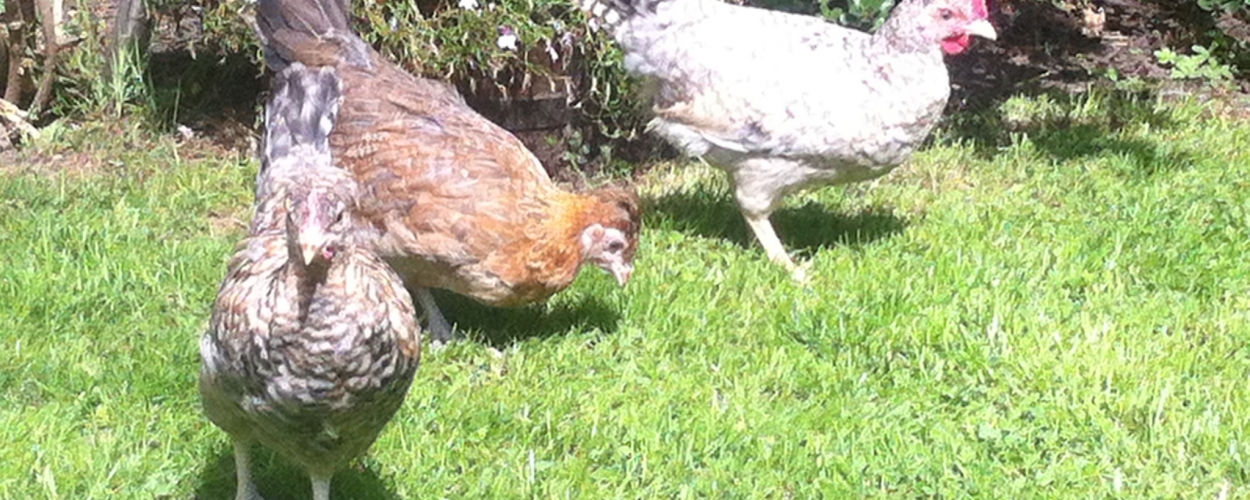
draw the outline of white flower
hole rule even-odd
[[[518,46],[518,38],[511,28],[506,26],[499,28],[499,36],[496,43],[498,48],[505,50],[516,50]]]
[[[507,50],[516,50],[518,40],[515,34],[506,34],[498,37],[497,41],[497,45],[500,49]]]
[[[559,54],[554,48],[549,40],[544,40],[545,45],[545,49],[550,58],[553,63],[559,61]]]
[[[479,8],[478,0],[459,0],[458,5],[461,8],[467,10],[475,10]]]

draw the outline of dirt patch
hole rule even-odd
[[[953,86],[950,112],[974,111],[994,104],[1011,95],[1044,91],[1083,92],[1096,82],[1108,82],[1108,75],[1113,72],[1120,78],[1137,78],[1164,83],[1164,91],[1183,94],[1202,88],[1199,82],[1170,81],[1171,69],[1159,63],[1153,52],[1165,47],[1186,51],[1193,45],[1209,46],[1217,21],[1232,29],[1239,25],[1235,18],[1217,19],[1191,1],[1175,0],[1146,1],[1130,0],[1066,0],[1059,2],[1032,0],[1005,0],[991,3],[991,20],[999,32],[999,41],[979,41],[970,52],[949,61]],[[1237,82],[1236,88],[1228,96],[1238,101],[1238,94],[1250,89],[1244,82]]]
[[[85,120],[80,124],[62,122],[56,126],[67,127],[61,130],[45,129],[43,134],[56,134],[57,137],[14,150],[0,151],[0,175],[35,175],[75,178],[126,174],[127,162],[135,160],[136,156],[155,150],[168,151],[171,156],[175,155],[183,162],[201,160],[218,160],[224,158],[247,158],[246,148],[223,142],[219,137],[191,134],[153,135],[145,123],[137,119],[96,118]]]
[[[53,176],[65,176],[73,178],[101,175],[122,169],[125,165],[121,160],[122,152],[151,149],[154,139],[150,139],[150,133],[141,132],[139,125],[127,119],[97,119],[78,124],[63,122],[56,125],[65,129],[46,128],[40,133],[45,135],[56,134],[57,139],[0,153],[0,173],[11,175],[17,174]]]
[[[0,174],[9,175],[24,175],[67,176],[73,178],[97,175],[106,172],[116,165],[110,165],[108,161],[88,153],[60,152],[53,153],[40,151],[33,151],[27,148],[19,150],[0,153]]]

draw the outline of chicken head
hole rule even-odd
[[[295,185],[288,191],[286,226],[289,244],[294,255],[298,254],[302,263],[307,267],[315,263],[328,264],[346,243],[350,225],[347,215],[351,205],[351,194],[345,191],[342,186],[321,186]]]
[[[615,278],[620,286],[625,286],[630,278],[634,269],[632,262],[637,247],[641,223],[638,195],[632,189],[610,187],[596,190],[591,194],[599,201],[593,217],[594,222],[586,226],[580,233],[583,257],[610,274]]]
[[[920,18],[930,20],[927,26],[926,33],[936,38],[943,51],[948,54],[959,54],[967,50],[971,41],[969,36],[977,36],[995,41],[997,35],[995,30],[988,20],[988,11],[985,0],[935,0],[924,6],[925,15]]]
[[[582,232],[581,239],[585,258],[610,274],[615,278],[620,286],[625,286],[632,275],[633,269],[632,260],[634,247],[631,243],[630,239],[622,230],[614,228],[606,228],[598,224],[593,224]]]

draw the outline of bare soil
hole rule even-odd
[[[999,30],[999,40],[992,42],[979,41],[968,54],[949,60],[954,88],[949,112],[960,112],[982,108],[1013,94],[1058,90],[1071,93],[1086,91],[1091,84],[1108,81],[1108,74],[1113,71],[1120,78],[1135,78],[1160,83],[1164,93],[1212,92],[1202,88],[1201,82],[1170,81],[1171,69],[1159,63],[1154,52],[1166,47],[1186,53],[1192,45],[1210,46],[1216,27],[1236,38],[1250,40],[1246,23],[1233,16],[1215,17],[1197,6],[1197,2],[1181,0],[1063,0],[1059,2],[1032,0],[991,0],[992,22]],[[1238,99],[1250,86],[1240,80],[1226,97]]]

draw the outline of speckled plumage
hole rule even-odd
[[[729,174],[740,209],[771,258],[797,270],[773,232],[768,217],[785,195],[807,187],[860,181],[882,176],[906,160],[928,135],[944,110],[950,89],[942,52],[957,53],[967,46],[967,34],[993,37],[983,0],[903,0],[881,28],[871,35],[832,24],[816,17],[775,12],[729,4],[718,0],[581,0],[584,7],[610,30],[624,51],[627,69],[645,77],[656,115],[649,128],[691,156],[699,156]]]
[[[228,264],[201,347],[200,391],[206,416],[234,439],[239,477],[238,500],[259,498],[250,480],[248,448],[257,441],[309,471],[316,500],[328,499],[330,475],[366,451],[402,403],[419,362],[420,334],[412,302],[399,277],[375,252],[353,216],[357,188],[351,174],[332,165],[324,135],[330,130],[319,123],[325,113],[333,114],[330,103],[298,102],[319,94],[292,92],[291,87],[308,90],[297,78],[328,82],[334,78],[333,73],[308,73],[304,67],[291,67],[281,76],[269,108],[265,168],[259,179],[257,209],[250,235],[242,242]]]
[[[430,317],[430,330],[435,339],[447,340],[451,333],[426,288],[444,288],[492,306],[517,306],[544,300],[570,285],[584,263],[594,264],[613,274],[623,286],[630,276],[640,223],[638,198],[631,189],[609,188],[574,194],[555,186],[535,157],[515,136],[473,111],[450,84],[412,76],[382,57],[351,30],[345,0],[259,0],[257,21],[270,67],[280,69],[296,61],[311,66],[330,66],[342,77],[344,97],[331,143],[336,159],[355,174],[362,188],[362,215],[379,233],[378,250],[403,277]]]
[[[331,472],[365,451],[401,404],[417,365],[419,342],[410,299],[389,267],[364,249],[347,248],[325,269],[304,269],[291,259],[285,235],[268,233],[249,237],[232,259],[201,346],[203,361],[201,388],[205,409],[211,420],[233,436],[247,436],[312,470]]]

